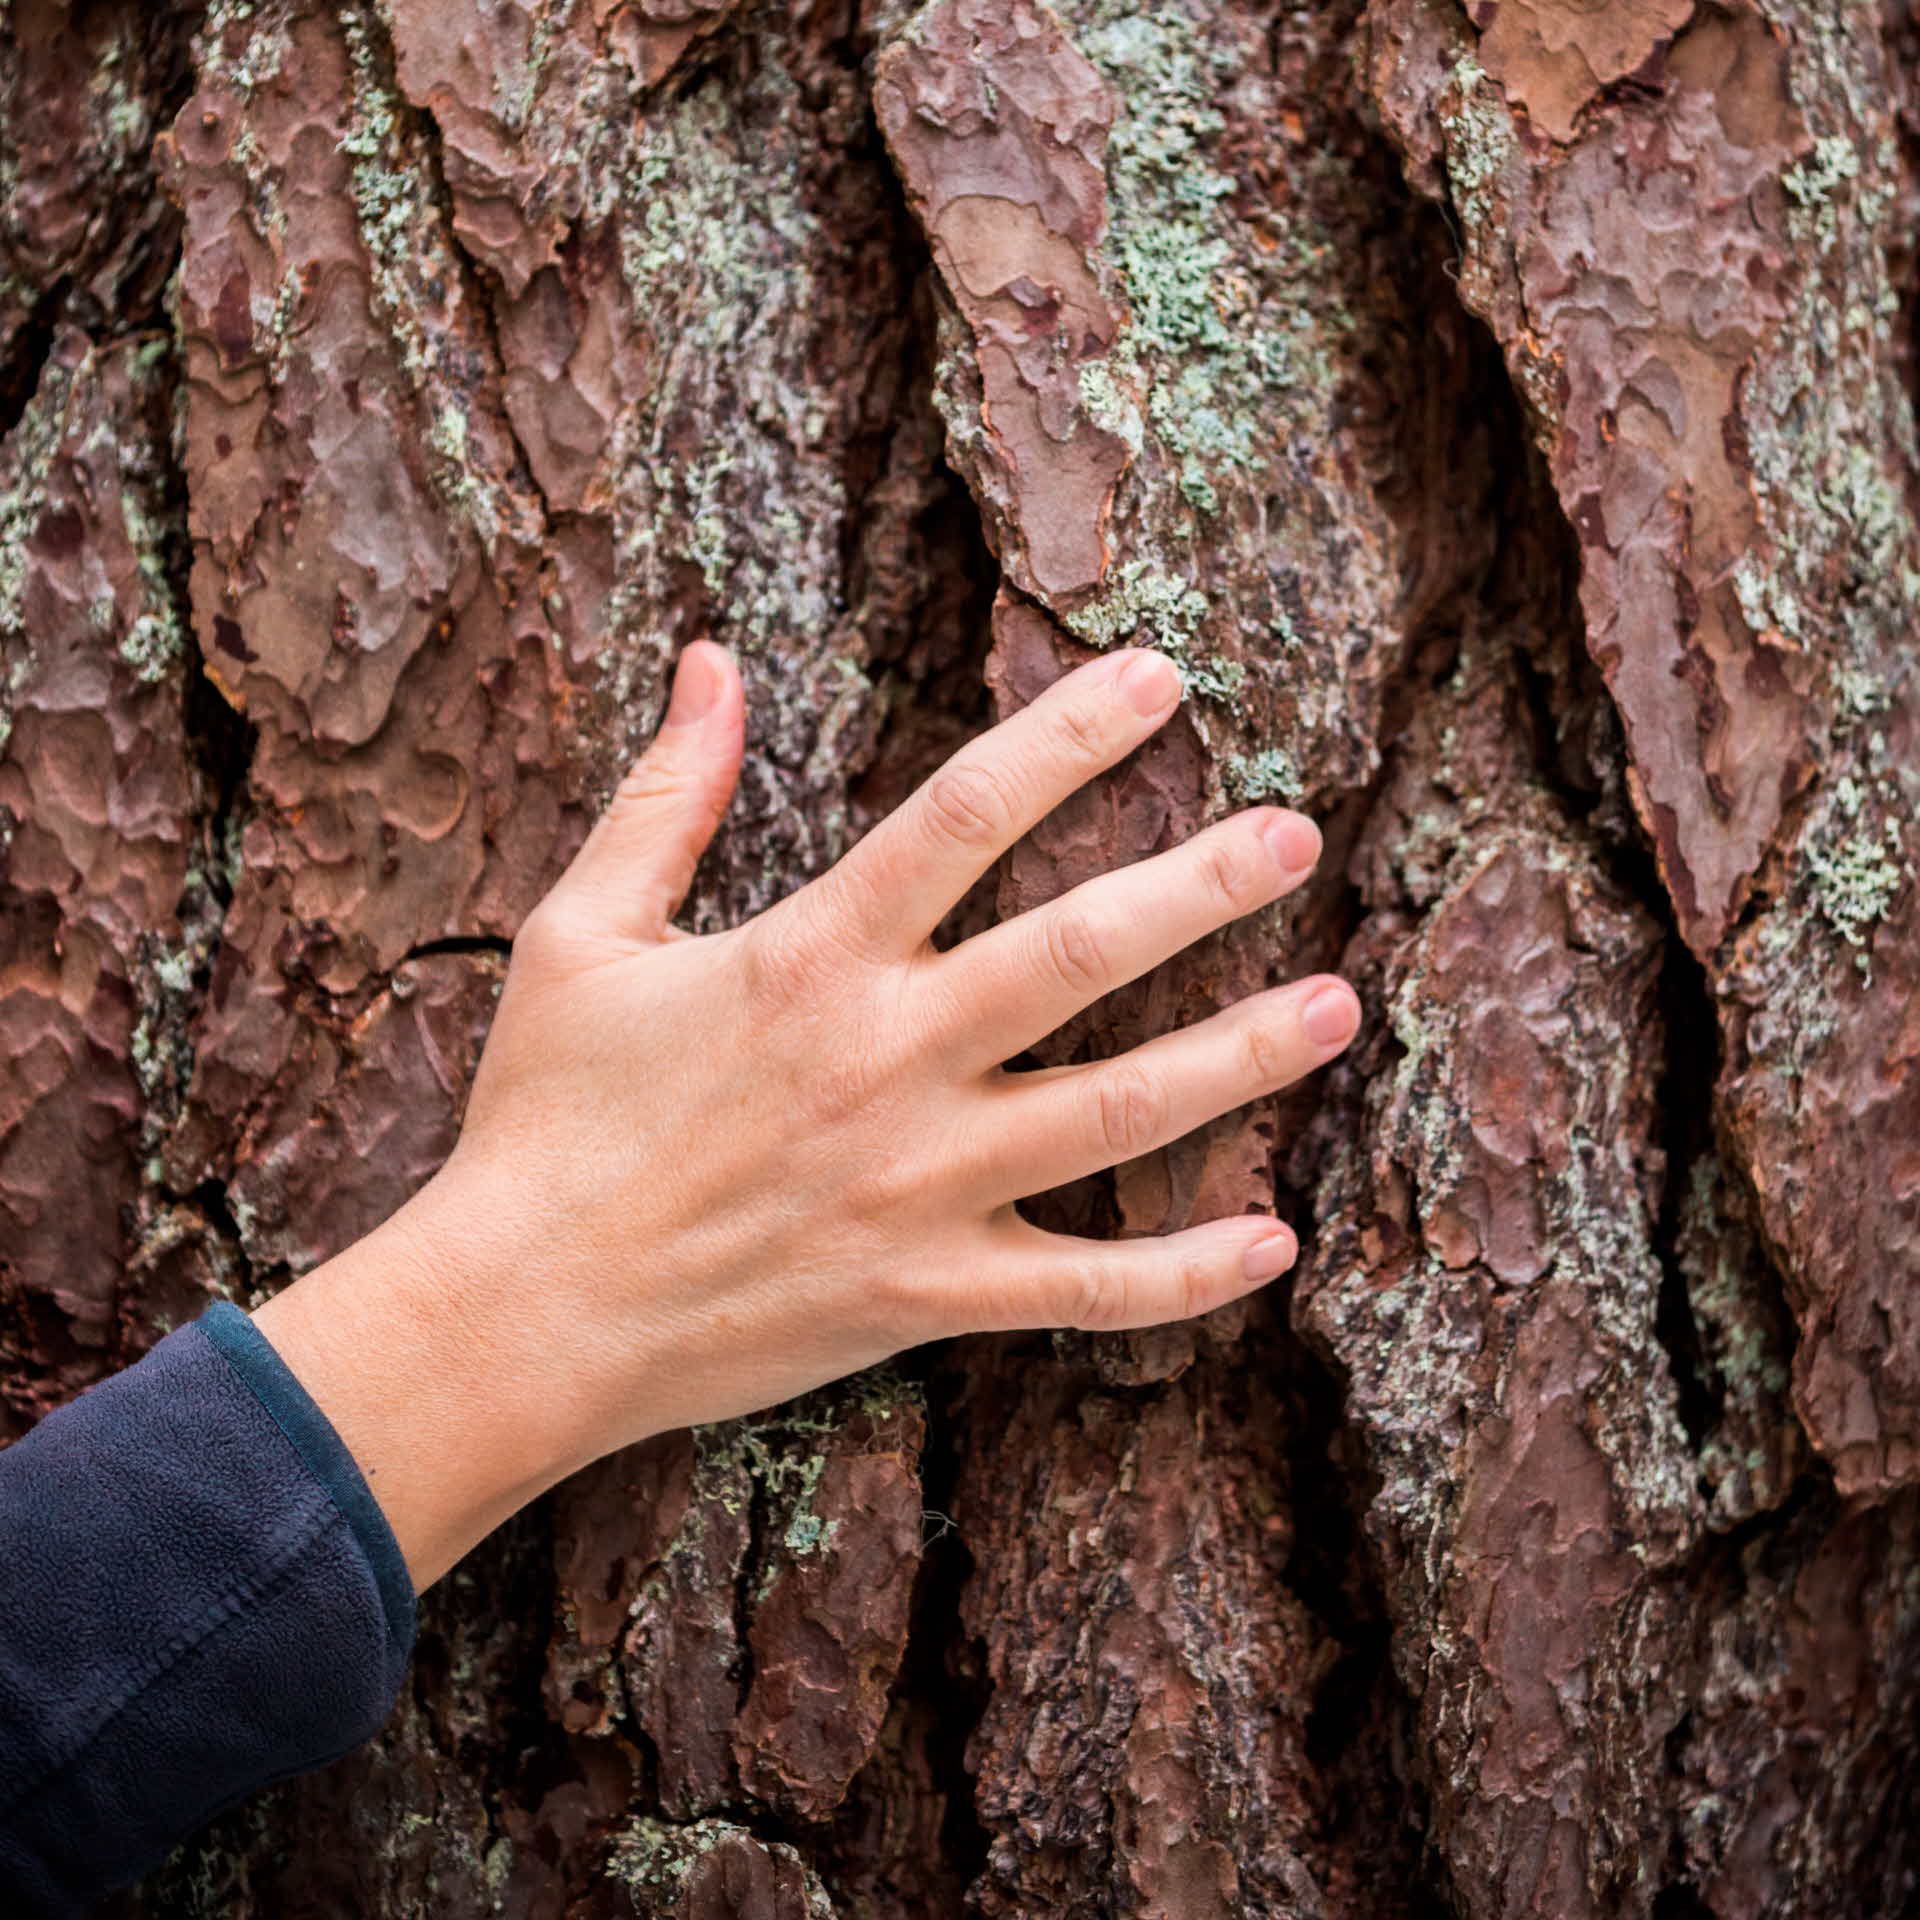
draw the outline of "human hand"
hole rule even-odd
[[[721,649],[700,642],[683,654],[665,724],[572,865],[522,929],[455,1153],[427,1188],[373,1237],[260,1309],[259,1321],[364,1465],[422,1586],[515,1505],[576,1466],[648,1434],[763,1408],[927,1340],[970,1331],[1049,1326],[1131,1328],[1205,1312],[1279,1275],[1298,1250],[1290,1230],[1264,1215],[1216,1221],[1161,1238],[1092,1242],[1046,1233],[1017,1214],[1015,1201],[1162,1146],[1220,1113],[1289,1084],[1342,1050],[1359,1020],[1352,989],[1325,975],[1270,991],[1111,1061],[1011,1074],[1002,1065],[1100,996],[1305,879],[1320,835],[1300,814],[1257,807],[941,953],[929,937],[950,906],[1050,809],[1157,730],[1179,703],[1178,673],[1161,654],[1134,649],[1088,664],[957,755],[828,873],[740,929],[694,938],[669,924],[731,796],[743,749],[739,676]],[[465,1504],[419,1464],[423,1422],[471,1483]],[[410,1383],[380,1386],[397,1338]]]

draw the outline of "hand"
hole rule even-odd
[[[1156,731],[1179,703],[1179,675],[1161,654],[1133,649],[1091,662],[958,754],[827,874],[739,930],[693,938],[669,924],[732,794],[743,746],[743,691],[726,654],[703,642],[683,654],[664,726],[567,872],[523,927],[455,1152],[430,1185],[378,1233],[263,1306],[257,1319],[362,1463],[422,1586],[526,1498],[586,1461],[655,1432],[757,1410],[933,1338],[990,1328],[1131,1328],[1204,1312],[1278,1276],[1298,1251],[1291,1231],[1265,1215],[1220,1220],[1165,1237],[1099,1243],[1050,1234],[1021,1219],[1014,1201],[1160,1147],[1218,1114],[1289,1084],[1342,1050],[1359,1020],[1352,989],[1326,976],[1270,991],[1108,1062],[1012,1074],[1001,1063],[1199,937],[1298,886],[1318,858],[1319,833],[1296,812],[1255,808],[942,953],[928,943],[937,922],[994,861],[1070,793]]]

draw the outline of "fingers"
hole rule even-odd
[[[1351,987],[1334,976],[1320,975],[1253,997],[1190,1027],[1155,1039],[1112,1061],[1001,1077],[991,1086],[988,1141],[982,1170],[988,1197],[999,1200],[1023,1197],[1090,1174],[1166,1145],[1213,1117],[1287,1085],[1339,1054],[1359,1025],[1359,1004]]]
[[[833,915],[844,937],[862,946],[903,954],[913,951],[993,862],[1068,796],[1153,734],[1178,704],[1182,682],[1166,657],[1148,649],[1127,649],[1069,673],[1021,712],[985,733],[952,758],[818,882],[822,910]]]
[[[642,941],[663,939],[685,896],[699,860],[730,803],[744,747],[744,697],[738,672],[724,648],[699,640],[683,650],[675,671],[668,708],[654,740],[623,781],[560,884],[578,900],[591,901],[610,931]]]
[[[1085,883],[1059,898],[963,943],[936,963],[960,1017],[962,1065],[980,1071],[1023,1050],[1098,998],[1142,974],[1199,938],[1293,889],[1310,873],[1322,847],[1319,832],[1304,815],[1263,807],[1219,823],[1173,850]]]
[[[1092,1331],[1113,1331],[1159,1324],[1208,1312],[1276,1278],[1292,1264],[1298,1253],[1297,1239],[1286,1225],[1265,1216],[1245,1216],[1217,1221],[1166,1236],[1103,1242],[1047,1233],[1010,1214],[996,1231],[1003,1253],[982,1263],[967,1280],[957,1311],[969,1331],[1006,1331],[1042,1327],[1072,1327]]]

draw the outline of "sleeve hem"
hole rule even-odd
[[[231,1302],[216,1301],[200,1315],[197,1324],[290,1442],[352,1530],[377,1584],[386,1621],[388,1646],[396,1674],[404,1666],[413,1645],[417,1596],[396,1539],[359,1467],[330,1422],[249,1315]]]

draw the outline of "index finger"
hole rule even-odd
[[[840,924],[865,946],[908,952],[918,947],[993,862],[1073,792],[1148,738],[1175,709],[1181,694],[1181,676],[1164,654],[1134,647],[1087,664],[1066,675],[1020,712],[981,735],[949,760],[818,882]]]

